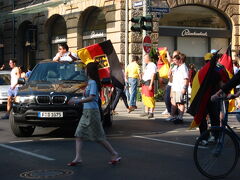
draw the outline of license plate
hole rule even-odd
[[[38,112],[38,117],[43,118],[56,118],[63,117],[63,112]]]

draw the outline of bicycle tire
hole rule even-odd
[[[215,179],[222,178],[223,178],[230,174],[235,167],[237,163],[239,155],[238,143],[235,137],[227,130],[223,130],[219,128],[220,129],[210,129],[203,134],[196,142],[194,148],[194,161],[197,168],[201,174],[209,178]],[[214,134],[217,136],[219,136],[215,142],[209,143],[205,146],[201,145],[202,140],[205,140],[208,135],[209,137],[209,134]],[[224,135],[223,141],[219,140]],[[219,142],[223,142],[224,143],[219,143]]]

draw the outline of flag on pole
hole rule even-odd
[[[100,79],[109,78],[111,79],[112,83],[115,87],[124,88],[124,77],[120,63],[116,53],[112,44],[110,40],[106,41],[88,46],[77,50],[77,54],[81,60],[84,64],[88,64],[90,62],[96,62],[96,60],[99,64],[99,73]]]
[[[230,79],[232,78],[234,74],[233,65],[231,54],[231,45],[229,45],[229,47],[227,49],[226,53],[224,53],[219,62],[219,63],[223,65],[228,73]],[[229,100],[229,104],[228,111],[231,112],[235,110],[236,109],[235,104],[235,100],[233,99],[231,100]],[[234,89],[232,89],[230,93],[233,94],[234,94]]]
[[[217,54],[215,54],[208,63],[207,63],[198,71],[193,80],[191,97],[190,104],[191,102],[189,109],[188,108],[188,113],[195,117],[191,124],[190,128],[192,128],[196,127],[200,125],[202,119],[206,116],[207,110],[206,108],[211,96],[211,91],[214,85],[214,68],[216,67],[217,59]]]

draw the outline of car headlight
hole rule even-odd
[[[35,96],[16,96],[15,98],[15,102],[18,103],[34,103],[35,102],[34,99],[35,101]]]

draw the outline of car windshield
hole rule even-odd
[[[10,74],[0,74],[0,85],[10,85]]]
[[[79,81],[83,82],[87,80],[87,78],[85,74],[85,71],[83,67],[83,64],[79,63],[75,63],[61,62],[62,63],[54,62],[55,63],[51,62],[46,63],[40,63],[34,68],[30,77],[28,81],[30,82],[33,81],[47,81],[51,82],[62,81],[68,82]]]

